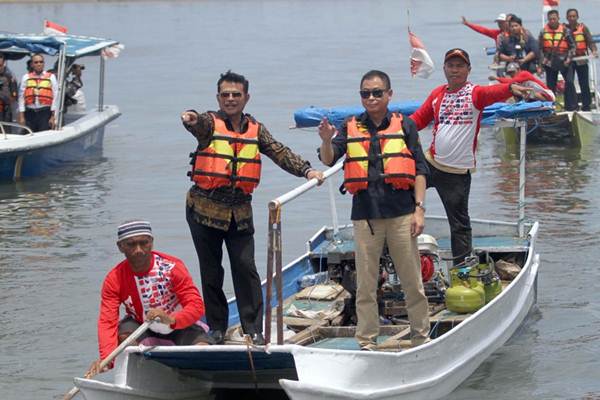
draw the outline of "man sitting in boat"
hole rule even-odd
[[[69,69],[68,78],[66,83],[65,106],[70,113],[84,113],[86,110],[86,102],[84,93],[82,89],[83,85],[82,78],[82,72],[85,68],[85,65],[73,63]]]
[[[430,122],[434,122],[432,143],[425,155],[430,169],[430,175],[427,183],[428,187],[435,187],[444,206],[450,226],[452,252],[455,264],[461,264],[472,251],[472,236],[468,205],[471,182],[471,172],[475,169],[476,160],[475,155],[482,111],[487,106],[507,99],[513,95],[524,96],[529,89],[514,83],[488,86],[474,85],[467,80],[471,69],[470,58],[467,52],[457,47],[446,52],[444,59],[444,72],[448,83],[435,88],[420,107],[410,118],[414,120],[419,130],[426,128]]]
[[[515,63],[509,63],[506,67],[506,71],[507,77],[490,76],[490,80],[496,80],[502,83],[517,83],[532,89],[526,98],[516,95],[514,96],[517,101],[523,100],[532,101],[540,100],[541,101],[555,101],[554,93],[540,80],[530,72],[525,70],[521,70],[519,64]]]
[[[55,126],[55,112],[57,108],[57,101],[58,85],[54,75],[44,70],[44,57],[40,54],[35,54],[30,58],[31,71],[24,75],[21,81],[18,100],[19,113],[18,120],[19,124],[28,126],[31,130],[35,132],[47,130]]]
[[[425,183],[428,170],[418,138],[416,127],[412,121],[388,110],[388,105],[393,93],[388,74],[374,70],[366,73],[361,80],[360,87],[361,100],[366,112],[357,117],[351,117],[345,121],[337,135],[335,127],[325,118],[319,125],[319,134],[322,140],[319,152],[320,158],[325,165],[331,166],[345,154],[344,175],[344,189],[353,195],[351,218],[353,222],[356,261],[357,283],[356,303],[357,317],[356,338],[362,350],[375,350],[379,329],[379,318],[377,296],[380,260],[385,242],[406,296],[407,311],[411,327],[411,342],[414,347],[427,341],[429,332],[428,301],[425,295],[420,270],[420,261],[416,238],[424,229],[424,219]]]
[[[0,122],[12,122],[12,110],[13,104],[16,100],[17,96],[17,83],[12,73],[6,64],[6,55],[0,51]]]
[[[251,204],[252,192],[259,184],[261,172],[260,152],[269,157],[280,167],[292,175],[309,179],[315,178],[322,182],[323,174],[312,168],[310,163],[273,138],[264,125],[242,111],[250,98],[248,91],[249,83],[244,76],[228,71],[217,81],[219,111],[201,113],[191,110],[182,113],[181,118],[184,126],[197,140],[197,150],[192,155],[192,171],[188,174],[194,183],[187,195],[186,216],[199,260],[203,295],[206,302],[206,317],[215,343],[222,343],[228,326],[228,303],[222,288],[224,276],[222,264],[222,248],[225,241],[229,256],[233,282],[241,324],[244,333],[250,335],[254,344],[263,345],[263,305],[261,285],[254,258],[254,229]]]
[[[138,339],[138,343],[187,345],[206,344],[210,342],[205,326],[200,320],[204,313],[204,304],[200,294],[183,262],[176,257],[153,250],[153,235],[149,221],[129,221],[119,226],[117,246],[126,258],[112,269],[107,275],[102,286],[98,332],[100,359],[92,364],[86,376],[92,376],[100,372],[99,368],[101,360],[106,358],[115,348],[141,325],[145,321],[161,320],[150,325],[149,330]],[[122,304],[125,308],[126,316],[119,322],[119,309]]]
[[[589,55],[589,50],[591,50],[591,55],[597,59],[598,53],[596,45],[593,40],[591,32],[586,25],[578,22],[579,15],[577,9],[572,8],[567,11],[566,15],[568,22],[568,27],[571,32],[573,40],[575,44],[575,57],[584,57]],[[577,75],[580,88],[582,106],[581,111],[590,111],[591,107],[591,95],[589,81],[589,74],[588,59],[582,60],[575,60],[573,66]]]
[[[564,96],[564,108],[568,111],[572,111],[577,109],[577,101],[574,83],[574,69],[571,64],[572,59],[575,53],[575,44],[570,29],[559,22],[559,13],[555,10],[550,10],[547,14],[548,22],[541,31],[539,37],[539,41],[542,51],[541,64],[545,70],[547,86],[557,95],[557,88],[558,72],[562,75],[565,83]]]
[[[510,22],[510,35],[502,37],[499,41],[498,50],[498,57],[500,61],[509,62],[515,62],[520,65],[520,69],[532,72],[536,72],[536,63],[537,55],[539,51],[537,42],[529,32],[523,29],[522,25],[522,21],[518,16],[513,16]]]

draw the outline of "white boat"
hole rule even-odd
[[[96,56],[100,58],[100,66],[98,106],[85,112],[67,113],[63,106],[64,102],[60,101],[56,119],[58,124],[56,129],[38,132],[33,132],[24,126],[9,122],[0,122],[0,181],[14,180],[46,174],[51,170],[71,161],[82,159],[99,153],[102,148],[105,126],[120,115],[118,106],[104,104],[104,78],[105,64],[104,57],[100,57],[105,50],[119,44],[116,40],[68,35],[53,36],[0,33],[0,51],[6,54],[9,59],[18,59],[26,56],[33,52],[56,56],[58,61],[57,80],[59,84],[59,92],[55,95],[64,100],[66,72],[68,66],[82,57]],[[14,134],[24,129],[27,134]]]
[[[285,302],[276,302],[263,287],[269,305],[279,306],[277,322],[267,325],[266,337],[273,343],[262,346],[246,345],[240,337],[237,343],[231,329],[228,333],[230,341],[221,346],[185,346],[129,347],[117,358],[112,378],[100,376],[96,379],[75,378],[75,384],[88,400],[121,399],[183,399],[202,398],[216,389],[262,389],[283,388],[291,399],[436,399],[447,395],[462,382],[491,354],[509,339],[526,317],[536,300],[538,267],[540,260],[536,248],[538,222],[526,227],[523,223],[477,220],[472,220],[474,249],[487,251],[494,260],[510,256],[518,261],[522,268],[516,278],[504,284],[502,292],[482,308],[471,314],[459,315],[435,306],[431,309],[432,333],[430,342],[412,349],[401,348],[403,340],[410,334],[406,324],[383,326],[381,336],[397,334],[398,346],[371,352],[360,351],[352,336],[352,327],[335,327],[337,319],[322,321],[308,321],[303,328],[298,328],[298,318],[288,318],[292,305],[299,308],[308,303],[298,300],[297,279],[320,270],[325,258],[327,266],[336,265],[346,256],[353,257],[352,226],[338,227],[334,217],[333,227],[324,227],[308,240],[306,253],[287,265],[278,276],[282,278],[277,297],[289,299]],[[427,217],[426,232],[437,239],[441,257],[450,254],[448,223],[445,217]],[[278,215],[281,206],[316,184],[309,182],[271,202],[271,217]],[[270,219],[270,244],[277,245],[281,239],[278,219]],[[230,302],[230,327],[239,321],[233,298]],[[328,341],[324,332],[351,332],[344,337],[336,337]],[[277,251],[268,261],[268,270],[282,258]],[[341,169],[339,164],[326,171],[327,177]],[[325,301],[308,301],[311,307],[318,303],[327,305]],[[330,305],[339,301],[339,297],[331,300]]]

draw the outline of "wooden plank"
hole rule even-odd
[[[394,335],[390,337],[380,344],[376,346],[378,350],[383,349],[400,349],[400,343],[402,338],[407,335],[410,335],[410,327],[407,328]]]

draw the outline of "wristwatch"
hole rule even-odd
[[[424,213],[426,210],[424,201],[418,201],[415,203],[416,207],[417,207],[421,208],[423,211]]]

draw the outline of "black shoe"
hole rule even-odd
[[[208,332],[208,335],[211,340],[211,344],[217,345],[224,344],[224,335],[223,331],[219,330],[212,330]]]
[[[264,337],[262,333],[252,333],[254,334],[250,334],[251,339],[253,344],[255,345],[259,345],[260,346],[265,345],[265,341]]]

